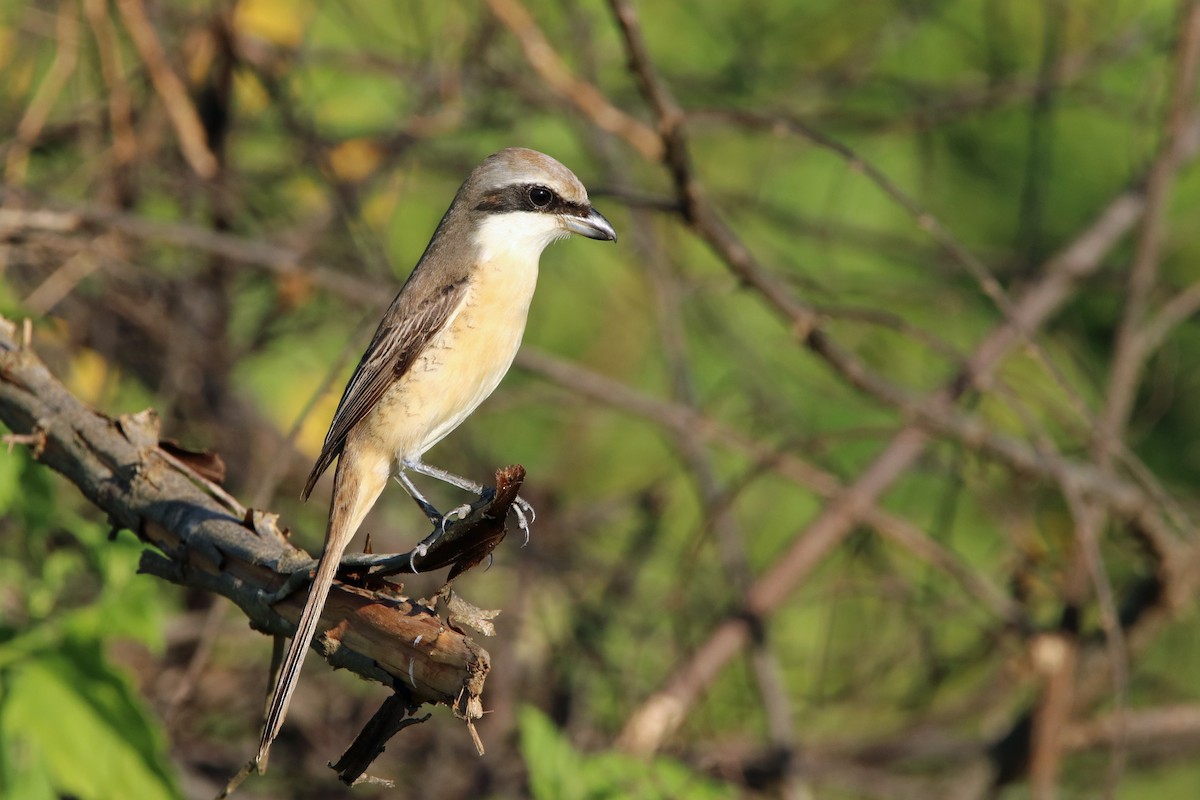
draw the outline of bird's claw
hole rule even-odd
[[[472,508],[471,504],[464,504],[451,510],[442,516],[441,521],[441,530],[444,534],[449,525],[454,522],[461,521],[471,512]]]
[[[469,504],[464,504],[444,514],[430,514],[431,521],[437,526],[436,530],[423,540],[410,551],[413,573],[417,572],[415,561],[426,556],[431,548],[446,532],[450,525],[463,519],[470,514],[473,507]],[[530,526],[536,519],[536,512],[529,502],[519,496],[515,498],[511,508],[517,517],[520,530],[524,533],[524,546],[530,542]]]
[[[530,526],[536,519],[536,512],[530,503],[518,495],[514,501],[512,509],[517,516],[519,528],[524,532],[524,541],[522,546],[528,545],[530,538]]]
[[[423,540],[410,551],[410,560],[415,562],[415,560],[426,556],[429,550],[446,532],[450,525],[465,518],[471,511],[471,504],[464,504],[444,514],[430,515],[430,520],[437,526],[436,530]],[[414,562],[413,573],[417,571]]]
[[[537,515],[535,510],[531,504],[519,495],[515,499],[514,504],[519,509],[529,515],[529,523],[532,524],[536,519]]]

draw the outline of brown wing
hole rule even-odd
[[[465,277],[444,285],[413,305],[408,292],[403,291],[386,313],[373,339],[346,387],[328,432],[320,455],[309,476],[302,494],[302,499],[307,499],[319,478],[343,449],[349,433],[376,405],[391,384],[409,369],[434,336],[439,332],[461,302],[465,293],[467,281]],[[415,285],[404,289],[419,288]]]

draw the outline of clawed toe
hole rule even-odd
[[[528,545],[530,538],[530,527],[532,522],[536,520],[536,513],[531,505],[518,495],[515,499],[512,509],[517,516],[519,528],[524,532],[524,541],[522,546]]]
[[[472,508],[471,504],[464,504],[451,510],[441,517],[441,529],[444,533],[447,527],[454,522],[462,520],[471,512]]]
[[[518,495],[515,499],[514,503],[516,507],[528,515],[530,524],[536,521],[537,515],[535,510],[531,504],[523,498]]]
[[[413,572],[416,572],[415,560],[426,556],[430,548],[440,540],[450,525],[466,517],[471,512],[471,504],[464,504],[444,514],[432,513],[429,520],[436,526],[436,530],[423,540],[410,551],[410,558],[413,562]]]
[[[413,572],[417,572],[416,560],[424,558],[432,547],[441,539],[451,525],[464,519],[471,513],[473,506],[469,504],[463,504],[444,514],[438,513],[435,508],[422,498],[414,495],[422,509],[435,527],[434,531],[410,551]],[[531,525],[536,519],[536,512],[530,503],[518,495],[510,508],[517,515],[519,529],[524,533],[524,546],[530,542]],[[481,499],[486,496],[481,493]]]

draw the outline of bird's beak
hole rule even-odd
[[[589,238],[598,240],[617,241],[617,235],[611,224],[604,216],[594,209],[590,209],[587,217],[567,216],[563,217],[565,226],[572,232]]]

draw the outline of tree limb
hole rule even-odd
[[[312,559],[289,543],[276,515],[242,507],[159,447],[157,417],[152,411],[112,419],[85,406],[65,388],[17,335],[16,326],[0,317],[0,419],[13,433],[7,440],[29,445],[32,457],[64,475],[119,528],[129,529],[155,548],[142,554],[141,571],[176,583],[222,594],[243,610],[253,628],[274,636],[291,636],[304,604],[304,591],[275,596],[297,572],[312,567]],[[498,488],[479,500],[465,519],[448,527],[446,538],[421,558],[398,556],[382,559],[384,571],[366,563],[357,586],[344,577],[335,582],[322,618],[322,632],[312,644],[332,666],[346,669],[403,693],[406,708],[445,703],[469,726],[483,715],[482,693],[491,658],[482,647],[441,620],[433,610],[417,604],[400,594],[401,587],[378,576],[399,566],[409,570],[453,565],[453,575],[482,560],[503,537],[505,517],[525,473],[519,466],[498,472]],[[400,727],[382,726],[389,736]]]

